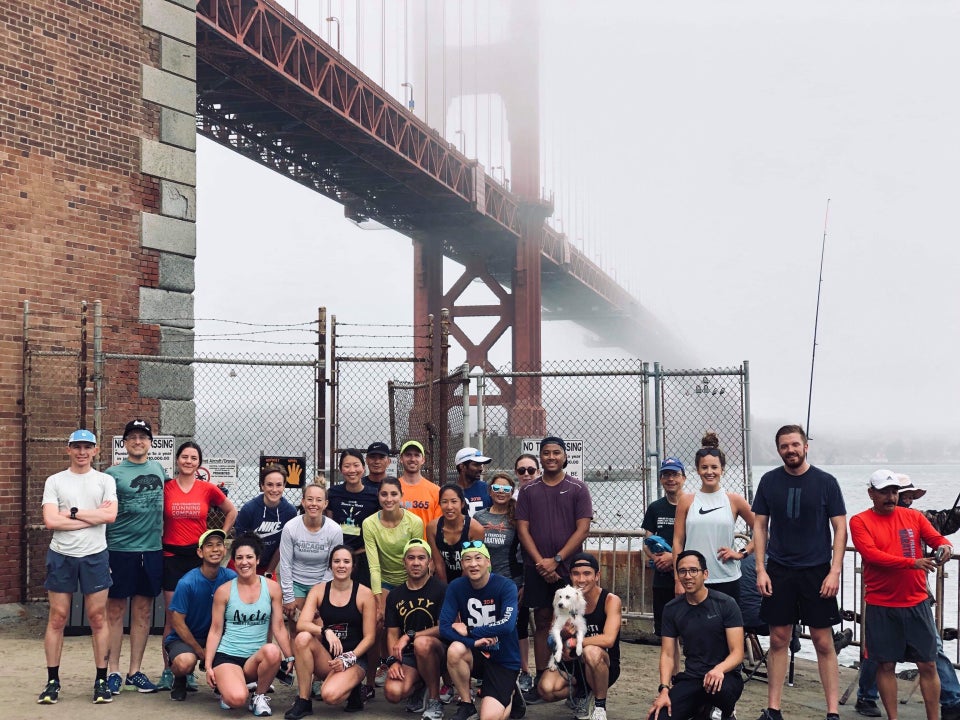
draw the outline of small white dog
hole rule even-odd
[[[553,619],[549,634],[553,638],[555,651],[550,659],[549,668],[555,669],[563,654],[563,641],[561,633],[567,623],[572,623],[575,629],[576,645],[576,655],[581,656],[583,652],[583,640],[586,633],[586,624],[584,616],[586,607],[586,602],[581,590],[570,585],[557,589],[553,601]]]

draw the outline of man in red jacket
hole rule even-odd
[[[878,662],[877,686],[889,720],[897,720],[898,705],[895,666],[898,661],[914,661],[919,668],[921,690],[928,720],[938,719],[940,684],[936,669],[937,634],[926,583],[926,574],[951,557],[952,547],[920,512],[897,505],[900,483],[896,474],[888,470],[877,470],[870,478],[868,491],[873,507],[850,518],[850,530],[853,543],[863,559],[863,578],[865,586],[865,639],[867,656]],[[922,542],[938,550],[938,559],[923,556]]]

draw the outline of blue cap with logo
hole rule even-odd
[[[667,457],[662,461],[660,469],[660,474],[670,471],[679,473],[685,476],[685,468],[681,461],[675,457]]]
[[[97,444],[96,437],[91,431],[84,429],[77,429],[69,437],[68,444],[79,443],[89,443],[95,445]]]

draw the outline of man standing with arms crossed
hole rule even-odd
[[[378,441],[372,443],[368,446],[366,455],[367,473],[362,479],[364,485],[372,488],[375,494],[378,492],[381,482],[387,475],[387,471],[390,466],[390,448],[386,443]]]
[[[764,474],[757,488],[752,510],[755,514],[754,533],[758,590],[762,596],[760,616],[770,627],[768,705],[759,720],[781,720],[780,704],[787,667],[787,652],[794,624],[798,622],[809,627],[816,652],[820,679],[824,689],[828,720],[838,720],[839,682],[838,664],[831,627],[841,621],[837,599],[847,535],[845,503],[835,477],[807,463],[807,435],[799,425],[785,425],[776,432],[777,451],[785,464]]]
[[[69,614],[72,596],[79,584],[91,630],[96,671],[93,695],[93,703],[109,703],[113,699],[106,682],[109,651],[109,630],[106,617],[107,596],[111,581],[105,526],[115,520],[118,511],[114,479],[91,466],[97,450],[95,435],[87,429],[73,431],[68,440],[69,468],[47,478],[42,497],[42,514],[45,527],[53,532],[46,560],[49,613],[44,642],[48,680],[38,699],[39,704],[55,704],[60,693],[59,667],[62,654],[64,630]]]
[[[548,436],[541,441],[540,456],[543,473],[540,478],[523,486],[520,491],[515,514],[519,540],[526,554],[524,564],[524,598],[527,605],[534,610],[535,625],[534,650],[537,677],[531,689],[523,695],[527,705],[543,702],[537,689],[537,681],[547,666],[549,655],[547,637],[552,620],[552,603],[555,590],[569,582],[569,571],[565,564],[573,554],[583,551],[582,544],[588,533],[593,513],[590,492],[583,482],[565,473],[567,458],[564,440],[555,436]]]
[[[107,614],[110,633],[110,648],[108,686],[112,694],[117,695],[123,687],[143,693],[154,693],[159,689],[140,669],[150,629],[154,599],[160,594],[163,564],[161,544],[165,471],[157,461],[147,459],[153,439],[151,425],[141,418],[127,422],[123,434],[123,442],[128,457],[105,471],[115,480],[118,504],[116,521],[107,528],[106,533],[113,584],[108,593]],[[130,658],[125,684],[118,673],[123,639],[123,617],[129,597],[130,603]]]

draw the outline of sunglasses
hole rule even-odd
[[[721,457],[721,451],[717,448],[702,448],[696,452],[696,457],[712,456],[717,457]]]
[[[507,493],[512,492],[513,488],[509,485],[491,484],[491,490],[495,492]]]
[[[484,547],[483,541],[479,540],[471,540],[462,542],[462,549],[480,548]]]
[[[517,475],[525,475],[523,474],[535,475],[537,472],[537,468],[533,467],[518,467],[515,471]]]

